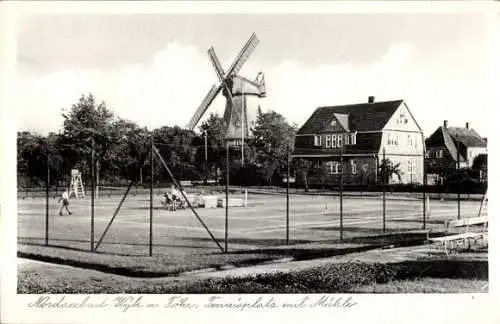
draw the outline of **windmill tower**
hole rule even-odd
[[[256,96],[260,98],[265,97],[266,92],[264,76],[261,71],[253,81],[238,75],[237,74],[253,52],[259,42],[254,32],[232,64],[225,73],[216,55],[213,46],[207,51],[218,78],[218,82],[214,84],[196,111],[187,125],[186,128],[190,130],[194,129],[220,91],[226,97],[226,105],[223,118],[226,124],[226,137],[229,144],[235,146],[250,136],[250,126],[248,120],[248,106],[246,100],[246,96]]]

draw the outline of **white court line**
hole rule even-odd
[[[206,230],[201,224],[198,228],[198,226],[181,226],[177,225],[161,224],[156,223],[155,225],[154,223],[154,227],[158,227],[176,229],[190,230],[195,231],[199,231],[206,232]],[[209,230],[212,232],[226,233],[224,229],[210,228],[210,226],[208,226]],[[148,223],[127,222],[126,223],[126,220],[124,223],[136,225],[146,226],[149,227]],[[233,232],[240,233],[236,230],[231,229],[230,231]]]
[[[322,222],[309,222],[295,223],[289,224],[295,228],[301,227],[302,229],[312,227],[329,227],[333,225],[340,225],[340,220],[334,220],[336,221]],[[350,221],[348,220],[343,222],[343,225],[352,225],[365,224],[380,223],[382,216],[372,216],[357,218],[356,221]],[[256,228],[253,228],[249,231],[244,231],[245,234],[272,232],[279,231],[286,227],[286,225],[276,225],[274,226],[268,226]],[[412,220],[416,216],[421,216],[420,212],[419,214],[412,214],[402,217],[386,219],[386,221],[407,220]],[[419,222],[419,220],[415,220],[415,222]]]
[[[326,227],[330,226],[334,224],[340,223],[340,220],[333,220],[335,221],[321,222],[303,222],[299,223],[295,222],[293,224],[294,227],[301,226],[307,228],[307,224],[308,225],[319,227]],[[344,224],[350,224],[355,225],[353,224],[371,223],[375,221],[369,221],[372,219],[377,220],[381,220],[381,216],[368,216],[366,217],[359,217],[355,219],[357,221],[348,221],[344,222]],[[247,233],[259,232],[263,230],[270,230],[274,228],[282,228],[287,227],[284,225],[276,225],[272,226],[266,226],[262,227],[254,228],[250,231],[246,232]],[[400,217],[396,219],[393,218],[389,220],[406,219],[411,219],[414,215],[409,215],[405,217]]]
[[[340,224],[340,220],[336,220],[338,221],[322,222],[318,222],[298,223],[289,224],[291,225],[296,229],[299,227],[303,229],[305,228],[316,227],[329,227],[334,225],[338,225]],[[285,225],[276,225],[278,226],[270,227],[253,229],[249,231],[245,231],[244,234],[262,233],[269,232],[273,232],[281,230],[287,226]],[[356,222],[344,222],[344,225],[352,225],[364,223],[368,223],[370,222],[363,221],[360,221]]]

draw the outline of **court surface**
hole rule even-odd
[[[249,194],[247,207],[230,207],[228,222],[228,250],[255,249],[286,244],[286,195]],[[162,208],[159,197],[155,192],[153,216],[153,254],[175,251],[182,254],[197,253],[219,253],[219,249],[190,209],[169,211]],[[293,245],[317,242],[332,242],[340,239],[340,210],[339,197],[304,195],[290,195],[289,224],[289,243]],[[147,255],[149,250],[149,194],[129,195],[97,251],[105,253],[116,253],[126,255]],[[74,215],[58,216],[60,205],[52,196],[49,202],[49,243],[56,246],[90,250],[90,199],[71,200],[70,208]],[[343,198],[343,238],[364,238],[383,233],[383,203],[381,197],[359,198]],[[41,198],[18,199],[18,242],[24,244],[43,245],[45,241],[45,199]],[[386,199],[386,233],[395,233],[422,229],[423,215],[423,204],[421,199]],[[431,200],[426,222],[427,228],[442,228],[445,220],[457,219],[457,201]],[[120,200],[120,196],[100,197],[95,204],[95,242],[98,241]],[[225,208],[204,209],[200,208],[195,210],[216,238],[221,246],[225,246]],[[480,201],[460,201],[461,218],[478,216]],[[233,194],[229,198],[243,198],[243,195]],[[481,212],[483,216],[487,215],[486,205]],[[225,198],[222,192],[219,197]]]

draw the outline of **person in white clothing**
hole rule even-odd
[[[58,204],[62,199],[62,205],[60,209],[59,215],[63,217],[62,213],[64,207],[70,216],[72,214],[68,207],[69,205],[69,197],[68,190],[65,190],[62,194],[58,201]]]

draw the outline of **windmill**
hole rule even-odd
[[[213,46],[207,51],[218,78],[218,82],[214,84],[205,97],[187,125],[186,128],[190,130],[194,129],[213,101],[221,91],[226,98],[226,105],[223,117],[226,127],[226,138],[229,143],[235,144],[249,136],[249,125],[247,115],[247,111],[246,96],[256,96],[260,98],[265,97],[266,93],[264,77],[263,73],[259,72],[257,76],[253,81],[238,75],[237,75],[256,47],[259,42],[254,32],[232,64],[225,73],[216,55]]]

